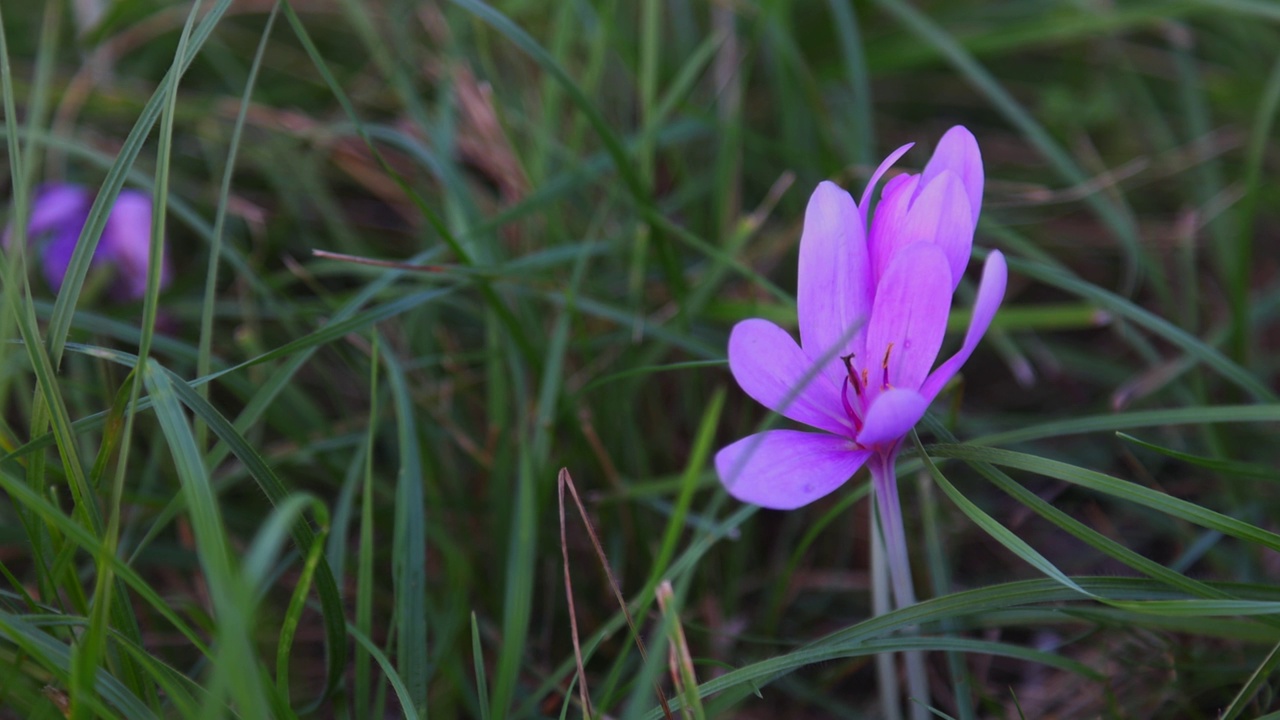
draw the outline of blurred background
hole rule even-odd
[[[756,511],[726,497],[708,460],[716,449],[769,421],[726,372],[725,340],[734,321],[764,316],[794,330],[796,252],[805,202],[818,181],[831,178],[858,197],[873,168],[898,145],[917,143],[896,167],[917,172],[944,130],[962,123],[979,139],[988,180],[974,257],[998,247],[1010,258],[1010,286],[993,331],[921,428],[923,441],[1007,448],[1046,464],[1009,470],[1008,486],[959,461],[941,467],[963,494],[1071,577],[1100,576],[1095,592],[1142,601],[1221,593],[1275,603],[1277,359],[1280,6],[1265,0],[714,0],[416,1],[171,2],[82,0],[4,5],[7,218],[44,183],[75,183],[99,194],[98,231],[122,185],[163,203],[168,283],[122,299],[96,265],[83,284],[47,281],[36,232],[23,267],[7,254],[5,304],[0,351],[0,558],[6,578],[0,589],[0,703],[8,717],[158,716],[478,717],[582,716],[570,620],[576,620],[591,705],[611,717],[663,717],[659,696],[704,683],[689,717],[882,717],[870,649],[904,635],[859,635],[871,615],[866,477],[800,512]],[[1273,709],[1274,606],[1254,618],[1197,608],[1182,615],[1080,601],[964,515],[912,461],[899,463],[917,586],[938,608],[923,629],[949,641],[928,655],[934,707],[952,717],[1216,717],[1225,708],[1254,717]],[[1238,520],[1193,519],[1125,488],[1098,492],[1085,468]],[[602,556],[651,651],[647,662],[625,626]],[[954,303],[952,347],[966,325],[977,262]],[[585,515],[557,483],[567,467]],[[946,599],[979,587],[996,589],[969,604]],[[1049,473],[1049,460],[1081,470],[1067,479]],[[674,588],[661,607],[653,599],[662,579]],[[153,361],[131,375],[141,343]]]

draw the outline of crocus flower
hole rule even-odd
[[[800,344],[775,324],[756,318],[735,325],[728,346],[730,369],[744,392],[775,412],[820,431],[772,430],[749,436],[718,451],[715,462],[719,477],[733,497],[768,508],[790,509],[805,505],[837,489],[865,464],[869,466],[892,588],[898,608],[915,604],[894,465],[903,438],[921,418],[934,398],[974,351],[1004,297],[1007,271],[1002,254],[994,250],[985,263],[970,326],[958,352],[934,368],[943,340],[953,294],[968,263],[982,198],[983,172],[978,144],[967,130],[957,126],[946,133],[920,175],[902,174],[886,182],[874,214],[869,217],[869,200],[879,179],[911,145],[897,149],[874,173],[859,202],[830,182],[821,183],[808,202],[801,241],[797,301]],[[922,655],[907,652],[907,671],[914,717],[927,717],[929,688]]]
[[[958,352],[934,368],[944,335],[953,293],[968,262],[982,197],[983,171],[977,143],[966,129],[956,126],[946,133],[922,173],[897,175],[886,183],[874,214],[868,223],[868,203],[877,181],[911,145],[897,149],[875,172],[859,203],[830,181],[819,185],[808,203],[800,246],[798,289],[799,344],[784,330],[763,319],[748,319],[733,327],[728,348],[730,368],[741,388],[758,402],[788,418],[821,431],[771,430],[744,438],[718,451],[715,462],[720,479],[733,497],[768,508],[792,509],[809,503],[839,488],[862,466],[869,463],[881,502],[898,503],[892,467],[904,436],[919,421],[934,398],[968,358],[985,333],[1004,295],[1007,270],[1002,254],[993,250],[985,264],[970,326]],[[886,540],[893,544],[892,520],[884,517]]]
[[[127,189],[120,192],[109,215],[91,262],[94,267],[111,267],[115,272],[110,294],[118,300],[137,300],[145,295],[150,257],[150,242],[152,203],[148,194]],[[27,229],[29,241],[38,248],[42,272],[51,287],[57,292],[61,286],[94,199],[90,189],[75,184],[51,183],[38,188],[32,207]],[[163,262],[160,279],[161,288],[167,286],[173,274],[166,257]],[[6,228],[2,242],[7,249],[10,241],[11,230]]]

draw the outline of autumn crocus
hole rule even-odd
[[[870,196],[879,179],[911,146],[899,147],[874,173],[859,203],[830,181],[819,185],[808,203],[800,246],[798,289],[799,345],[786,331],[763,319],[744,320],[733,328],[728,347],[730,369],[743,390],[766,407],[821,432],[778,429],[752,435],[723,448],[714,460],[720,479],[735,498],[768,508],[792,510],[838,489],[866,463],[870,468],[891,561],[899,605],[910,602],[909,576],[904,579],[905,547],[893,465],[905,435],[922,417],[930,403],[976,348],[1003,298],[1007,270],[1002,254],[994,250],[985,263],[970,326],[959,351],[936,367],[953,295],[968,262],[982,197],[983,171],[978,145],[968,130],[957,126],[946,133],[921,174],[901,174],[886,183],[873,217],[868,218]]]
[[[967,265],[981,205],[984,177],[978,144],[966,128],[956,127],[946,132],[921,174],[901,174],[886,182],[873,215],[869,211],[871,195],[880,178],[912,145],[900,147],[876,169],[859,203],[836,185],[823,181],[813,193],[806,211],[800,248],[797,302],[800,343],[770,321],[749,318],[733,327],[728,348],[730,369],[743,391],[768,408],[819,432],[778,429],[752,435],[723,448],[714,459],[718,475],[732,496],[747,502],[773,509],[795,509],[833,492],[866,464],[871,472],[896,601],[900,607],[914,603],[894,467],[904,437],[921,418],[935,397],[971,355],[1004,298],[1007,270],[1002,254],[993,250],[984,267],[970,325],[959,351],[936,367],[954,292]]]
[[[150,241],[152,206],[151,197],[141,192],[127,189],[120,192],[112,208],[91,261],[94,267],[110,268],[113,273],[109,295],[118,300],[128,301],[140,299],[145,295],[150,257]],[[91,190],[75,184],[51,183],[39,188],[33,201],[27,231],[29,241],[38,248],[42,272],[52,289],[59,290],[84,227],[94,198]],[[165,287],[170,282],[172,273],[167,260],[162,263],[160,286]],[[7,249],[10,241],[11,229],[6,229],[2,242]]]

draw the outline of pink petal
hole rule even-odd
[[[59,183],[52,183],[41,187],[32,204],[31,215],[28,224],[28,234],[32,237],[74,224],[77,229],[83,226],[91,203],[92,198],[87,190],[81,186]]]
[[[852,428],[843,408],[839,388],[833,384],[832,377],[843,372],[839,358],[827,364],[836,370],[832,373],[814,370],[814,363],[796,344],[788,332],[763,319],[748,319],[738,323],[732,330],[728,346],[730,369],[738,383],[748,395],[766,407],[790,419],[837,434],[851,435]]]
[[[795,509],[827,495],[845,483],[864,463],[871,451],[857,449],[849,439],[832,435],[785,430],[772,430],[746,437],[720,450],[715,457],[716,472],[730,494],[741,501],[773,509]]]
[[[41,251],[41,270],[51,289],[56,292],[60,290],[73,253],[78,243],[79,234],[83,226],[83,220],[76,223],[59,228],[45,244]],[[96,264],[99,257],[96,252],[90,263]]]
[[[797,304],[801,344],[810,357],[835,359],[860,349],[870,308],[873,288],[869,276],[866,244],[861,216],[850,195],[833,183],[823,182],[813,192],[806,211],[799,255]]]
[[[962,346],[958,352],[939,366],[928,378],[920,389],[921,394],[931,401],[968,359],[987,330],[1003,299],[1007,281],[1007,266],[1001,251],[993,250],[986,260],[973,310],[973,315]]]
[[[882,198],[887,197],[896,192],[899,187],[904,183],[918,178],[919,174],[905,173],[901,173],[886,181],[881,194]]]
[[[871,260],[873,281],[878,285],[890,263],[893,253],[908,243],[902,241],[907,220],[915,191],[920,179],[920,175],[899,175],[887,183],[873,215],[867,242]]]
[[[867,227],[868,214],[870,210],[870,201],[875,187],[881,178],[896,162],[903,155],[913,147],[915,143],[908,143],[898,148],[887,156],[874,172],[864,189],[859,205],[862,219],[863,227]],[[887,184],[885,194],[889,191]],[[890,183],[894,182],[891,178]]]
[[[860,444],[868,447],[897,441],[916,425],[923,416],[931,401],[915,391],[902,388],[893,388],[883,392],[875,398],[867,412],[863,428],[857,439]]]
[[[974,226],[970,219],[971,211],[966,190],[958,175],[948,170],[939,174],[922,190],[917,186],[918,193],[896,238],[890,238],[890,242],[899,247],[915,242],[928,241],[940,246],[947,257],[952,277],[952,292],[967,267],[972,246]],[[926,182],[922,175],[921,183]]]
[[[922,174],[922,186],[925,186],[944,171],[954,172],[960,179],[965,188],[972,215],[972,223],[976,226],[981,209],[984,181],[983,163],[977,142],[973,135],[963,126],[954,126],[943,135]]]
[[[78,229],[83,226],[90,199],[87,191],[79,186],[60,183],[52,183],[40,187],[36,192],[27,226],[27,240],[34,240],[43,234],[53,233],[70,225],[74,225],[78,235]],[[12,227],[7,225],[0,239],[0,246],[7,249],[11,243]]]
[[[150,247],[152,216],[152,202],[149,195],[135,190],[124,190],[119,194],[107,220],[98,250],[115,264],[118,275],[118,287],[123,295],[131,299],[138,299],[145,295],[148,271],[151,262]],[[161,273],[161,287],[168,284],[167,262]]]
[[[878,287],[867,336],[866,357],[858,360],[858,368],[869,368],[868,384],[873,396],[886,386],[916,390],[925,379],[939,351],[946,327],[953,287],[947,259],[941,248],[931,243],[918,242],[903,248],[896,253]]]

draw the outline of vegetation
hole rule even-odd
[[[876,654],[925,650],[934,708],[950,717],[1254,718],[1276,710],[1280,635],[1277,352],[1280,6],[1266,0],[736,1],[281,2],[96,0],[2,5],[0,55],[9,228],[21,238],[41,183],[71,182],[98,189],[66,278],[56,289],[41,274],[39,245],[12,242],[0,257],[0,717],[475,717],[614,717],[885,717],[902,687],[877,684]],[[969,276],[958,290],[947,349],[959,345],[982,257],[999,248],[1009,261],[1009,288],[991,333],[908,442],[897,469],[920,604],[876,616],[866,472],[823,501],[789,513],[761,510],[727,497],[709,459],[723,445],[779,421],[744,395],[725,368],[726,336],[736,320],[764,316],[794,330],[796,250],[806,199],[823,178],[858,193],[881,158],[906,141],[920,144],[897,167],[916,171],[944,130],[966,125],[982,147],[987,188]],[[167,286],[153,263],[142,300],[121,302],[92,252],[116,197],[125,188],[148,192],[174,276]]]

